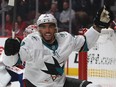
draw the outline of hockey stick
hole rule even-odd
[[[114,25],[116,26],[116,22],[113,20]]]
[[[13,40],[15,37],[15,28],[16,16],[16,1],[18,0],[14,0],[14,4],[13,15],[13,22],[12,35]]]

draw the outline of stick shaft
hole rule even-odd
[[[113,20],[114,25],[116,26],[116,22]]]
[[[12,38],[15,38],[15,28],[16,16],[16,1],[18,0],[14,0],[14,4],[13,15],[13,23],[12,34]]]

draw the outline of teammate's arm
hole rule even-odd
[[[19,53],[21,40],[18,38],[10,38],[12,37],[8,38],[5,42],[4,47],[4,51],[3,51],[1,56],[3,57],[3,63],[8,66],[12,66],[16,64],[19,58],[18,53]]]

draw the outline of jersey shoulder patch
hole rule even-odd
[[[69,36],[70,34],[67,32],[61,32],[57,35],[60,37],[65,38]]]

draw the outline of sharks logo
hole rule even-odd
[[[64,72],[64,63],[62,67],[60,65],[57,60],[53,57],[52,57],[54,61],[54,64],[52,64],[45,62],[45,64],[48,70],[41,70],[44,72],[51,75],[53,81],[59,76],[61,76]]]

